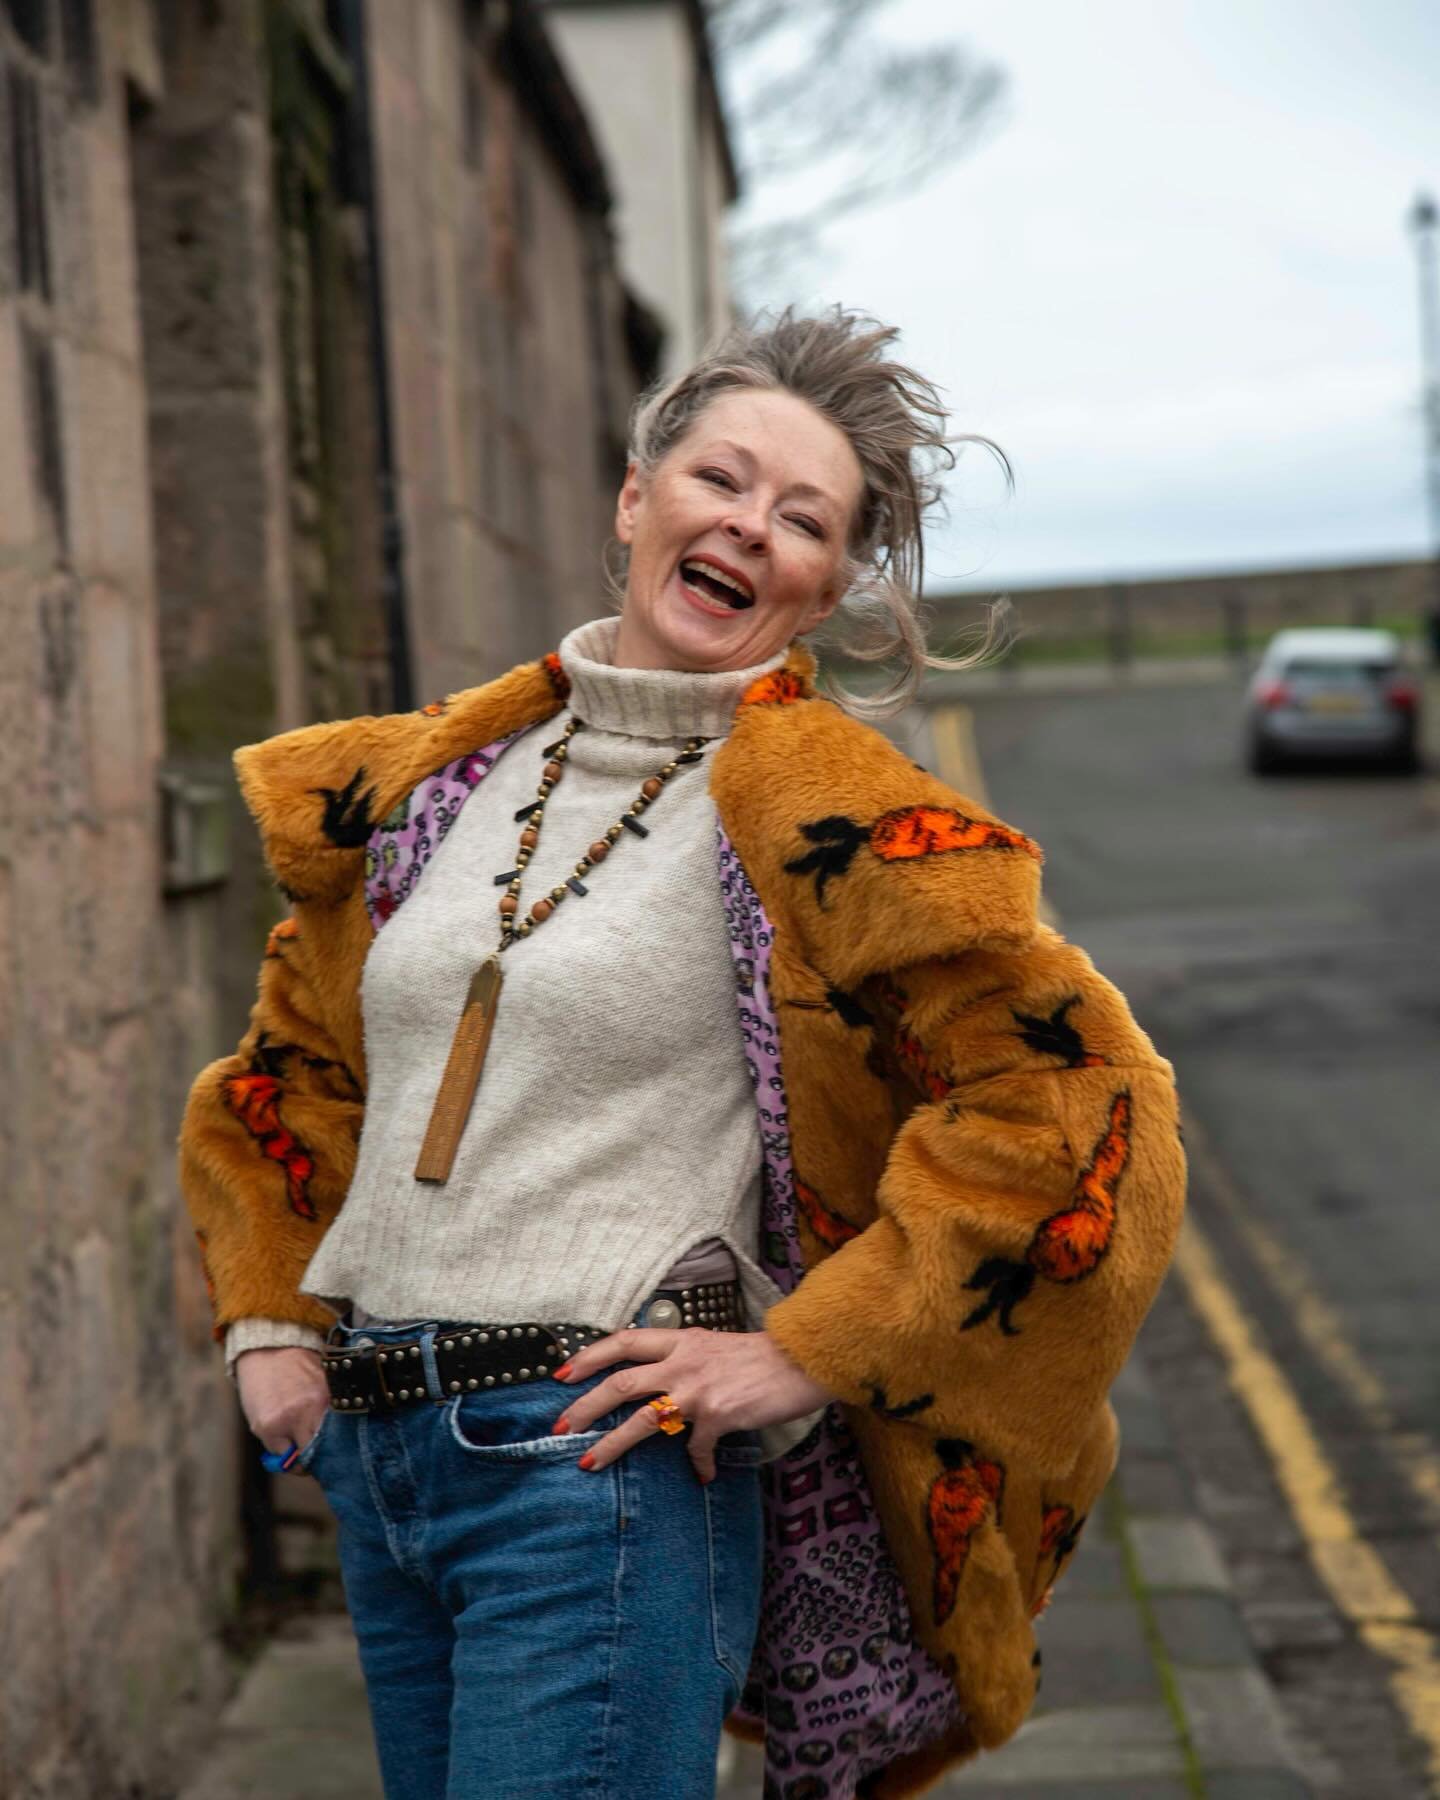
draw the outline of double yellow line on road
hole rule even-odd
[[[1353,1624],[1361,1641],[1390,1664],[1389,1684],[1399,1710],[1426,1751],[1429,1777],[1440,1792],[1440,1648],[1378,1552],[1363,1536],[1347,1503],[1342,1481],[1291,1384],[1233,1296],[1216,1254],[1192,1214],[1183,1228],[1175,1265],[1192,1303],[1225,1360],[1229,1381],[1263,1444],[1315,1570],[1340,1612]],[[1440,1503],[1440,1460],[1429,1447],[1399,1432],[1381,1385],[1344,1338],[1333,1310],[1311,1287],[1292,1259],[1247,1210],[1198,1126],[1186,1120],[1187,1152],[1292,1310],[1299,1333],[1346,1395],[1370,1416],[1383,1440],[1389,1423],[1395,1447],[1406,1450],[1396,1463],[1427,1512]]]
[[[1175,1266],[1190,1299],[1225,1361],[1229,1381],[1258,1434],[1319,1578],[1362,1642],[1390,1665],[1389,1685],[1398,1708],[1425,1751],[1432,1789],[1440,1794],[1440,1647],[1374,1546],[1365,1539],[1347,1503],[1344,1484],[1288,1379],[1235,1299],[1217,1257],[1192,1213],[1184,1225]],[[1440,1525],[1440,1455],[1424,1436],[1400,1428],[1382,1383],[1349,1343],[1336,1313],[1310,1283],[1295,1260],[1253,1215],[1196,1123],[1186,1119],[1187,1151],[1257,1265],[1290,1311],[1297,1330],[1316,1360],[1355,1407],[1366,1416],[1383,1448],[1432,1524]],[[938,772],[945,781],[991,811],[969,706],[952,704],[930,708],[929,724]]]
[[[1362,1641],[1390,1665],[1390,1688],[1400,1712],[1425,1749],[1430,1781],[1440,1794],[1440,1646],[1419,1619],[1412,1601],[1358,1526],[1345,1498],[1345,1486],[1289,1381],[1231,1291],[1219,1261],[1192,1212],[1184,1225],[1174,1263],[1194,1308],[1223,1356],[1230,1383],[1261,1440],[1319,1579]],[[1384,1386],[1346,1339],[1339,1317],[1247,1205],[1194,1120],[1186,1120],[1186,1145],[1192,1162],[1276,1293],[1289,1306],[1296,1329],[1318,1363],[1369,1423],[1430,1521],[1440,1526],[1440,1456],[1424,1436],[1401,1430]],[[971,707],[954,704],[930,709],[931,738],[941,778],[990,811]]]

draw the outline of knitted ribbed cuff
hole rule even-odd
[[[225,1364],[227,1376],[234,1380],[236,1359],[244,1352],[252,1349],[296,1346],[322,1350],[326,1342],[325,1335],[314,1329],[297,1322],[258,1317],[248,1317],[233,1322],[227,1330],[225,1338]]]

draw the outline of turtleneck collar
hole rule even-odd
[[[611,616],[572,629],[559,646],[558,657],[571,685],[569,701],[572,712],[592,728],[624,735],[667,740],[695,736],[717,738],[728,734],[741,699],[753,682],[786,663],[786,650],[763,663],[742,670],[708,673],[616,667],[612,661],[621,621]]]

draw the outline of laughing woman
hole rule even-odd
[[[639,404],[615,528],[627,554],[622,611],[574,630],[552,655],[417,713],[312,726],[239,752],[239,779],[292,912],[271,934],[249,1033],[195,1082],[181,1138],[183,1178],[241,1406],[272,1459],[318,1479],[332,1507],[388,1800],[699,1800],[710,1793],[721,1724],[765,1741],[769,1793],[828,1800],[919,1793],[956,1759],[1004,1741],[1025,1718],[1038,1680],[1032,1623],[1112,1468],[1115,1432],[1106,1394],[1161,1278],[1178,1224],[1184,1179],[1171,1071],[1085,956],[1037,920],[1040,850],[817,691],[804,638],[839,608],[886,617],[904,696],[927,662],[912,590],[945,417],[933,387],[889,355],[895,333],[839,312],[743,330]]]

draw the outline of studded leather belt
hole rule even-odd
[[[420,1336],[369,1343],[356,1340],[324,1349],[322,1357],[333,1409],[351,1412],[385,1412],[426,1400],[441,1401],[454,1395],[533,1381],[545,1377],[586,1344],[609,1334],[588,1325],[523,1323],[513,1324],[441,1324],[434,1333],[433,1350],[440,1391],[435,1392],[428,1378]],[[746,1330],[740,1284],[733,1280],[674,1290],[657,1288],[647,1301],[636,1324],[672,1328],[692,1325],[719,1331]]]

